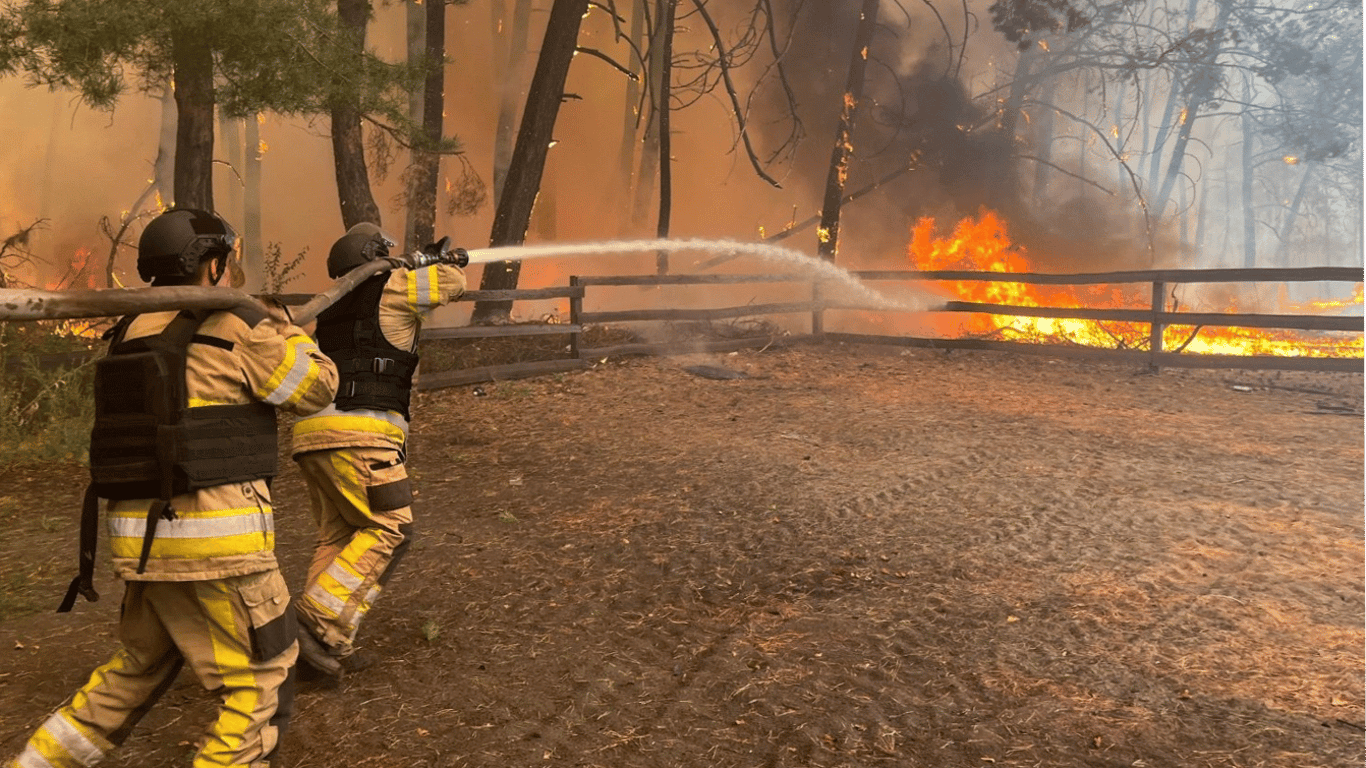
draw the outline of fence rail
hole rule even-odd
[[[570,340],[565,358],[422,374],[417,386],[427,389],[577,370],[594,360],[633,354],[667,355],[699,351],[724,352],[811,340],[843,341],[938,349],[1006,351],[1142,365],[1158,370],[1165,367],[1361,372],[1362,357],[1321,357],[1243,356],[1188,353],[1163,349],[1163,328],[1207,326],[1330,332],[1364,332],[1360,316],[1192,312],[1170,311],[1165,307],[1167,288],[1176,284],[1272,282],[1362,282],[1363,270],[1341,267],[1261,269],[1174,269],[1072,274],[1010,273],[967,271],[858,271],[851,274],[864,281],[935,282],[990,282],[1047,285],[1150,284],[1150,302],[1147,308],[1099,308],[1043,307],[950,300],[940,311],[1011,316],[1140,323],[1149,325],[1149,349],[1116,349],[967,338],[933,338],[824,331],[825,312],[847,310],[872,311],[821,299],[821,287],[806,273],[588,276],[571,277],[567,286],[532,289],[466,292],[460,301],[569,299],[569,323],[526,324],[424,329],[422,339],[474,339],[568,335]],[[584,348],[582,335],[589,325],[646,321],[709,321],[791,314],[810,315],[811,334],[669,343],[636,342]],[[756,284],[783,283],[810,287],[812,300],[697,309],[650,308],[585,311],[589,290],[629,286],[647,287]],[[276,296],[290,305],[304,303],[309,295]]]

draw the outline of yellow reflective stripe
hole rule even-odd
[[[340,616],[351,593],[343,586],[330,579],[320,578],[306,589],[304,597],[309,602],[315,605],[321,613],[335,619]],[[330,582],[330,585],[323,582]]]
[[[69,765],[73,759],[80,765],[93,765],[105,757],[105,750],[93,741],[87,733],[59,711],[48,718],[30,740],[23,753],[16,761],[21,768],[45,768]]]
[[[207,539],[163,539],[159,528],[149,555],[149,560],[191,560],[246,555],[274,551],[274,533],[258,534],[248,534]],[[130,538],[110,538],[110,548],[113,558],[138,559],[141,555],[143,536]]]
[[[225,405],[233,405],[238,403],[222,400],[212,400],[193,397],[187,398],[187,405],[192,408],[199,407]]]
[[[196,594],[208,617],[207,634],[212,646],[214,664],[220,675],[225,693],[217,720],[209,731],[208,738],[195,760],[196,764],[229,766],[240,751],[246,734],[253,724],[253,716],[259,705],[260,687],[251,668],[251,663],[248,628],[239,625],[236,604],[229,587],[221,581],[194,582]]]
[[[406,276],[406,284],[409,306],[414,312],[423,313],[441,304],[437,269],[435,265],[409,271]]]
[[[406,421],[395,415],[394,419],[384,419],[369,415],[344,415],[340,412],[323,416],[313,416],[296,421],[292,433],[297,437],[327,431],[356,432],[377,434],[392,438],[399,442],[404,442],[407,436]]]
[[[319,374],[318,366],[308,352],[316,349],[316,345],[306,335],[297,335],[289,338],[285,358],[272,374],[269,380],[259,388],[256,393],[258,398],[273,405],[289,405],[299,401]]]

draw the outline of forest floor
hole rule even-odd
[[[1361,374],[1160,373],[1026,356],[828,345],[598,364],[582,372],[419,394],[411,456],[420,537],[358,638],[375,663],[332,690],[304,686],[276,767],[597,766],[616,768],[1081,766],[1351,768],[1364,762],[1363,427]],[[86,475],[79,466],[13,467],[0,476],[0,756],[6,756],[112,652],[118,588],[101,565],[103,600],[60,616],[51,613],[75,567],[75,514]],[[185,674],[107,766],[185,766],[215,703]],[[292,588],[302,581],[312,537],[299,473],[287,464],[276,484],[278,553]]]

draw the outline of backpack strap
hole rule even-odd
[[[71,611],[78,593],[90,602],[98,601],[99,595],[93,587],[93,575],[98,534],[99,514],[99,500],[95,493],[93,483],[88,486],[83,499],[80,528],[79,551],[79,572],[70,584],[57,612],[62,613]]]

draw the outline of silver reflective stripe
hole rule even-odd
[[[19,768],[57,768],[44,757],[30,744],[26,746],[25,751],[16,758],[15,765]]]
[[[88,766],[94,765],[105,756],[103,751],[71,723],[59,712],[50,717],[42,727],[50,733],[68,752],[74,758],[83,765]],[[47,765],[45,760],[38,765]]]
[[[333,563],[326,569],[325,573],[332,578],[349,592],[354,592],[361,586],[363,579],[352,574],[339,563]]]
[[[302,382],[315,364],[313,360],[306,352],[311,348],[316,348],[313,344],[306,342],[291,343],[296,358],[289,372],[277,387],[263,399],[273,405],[278,405],[286,401],[293,396]]]
[[[361,611],[367,611],[372,606],[381,588],[377,583],[376,585],[372,587],[366,595],[361,604]]]
[[[412,272],[416,287],[416,304],[419,309],[430,309],[438,304],[431,298],[431,276],[434,270],[426,267]]]
[[[315,583],[306,590],[305,597],[324,610],[330,612],[332,617],[339,617],[344,607],[344,602]]]
[[[225,517],[203,518],[178,517],[172,520],[159,521],[156,531],[156,538],[185,539],[206,539],[273,531],[273,516],[254,511]],[[146,530],[146,516],[128,517],[111,516],[108,520],[108,529],[111,536],[143,538]]]

